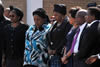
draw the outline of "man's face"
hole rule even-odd
[[[77,14],[76,13],[75,22],[78,26],[79,25],[83,24],[85,22],[85,18],[81,16],[80,16]]]
[[[90,23],[94,20],[94,16],[92,15],[91,14],[89,10],[88,13],[86,17],[85,18],[88,23]]]
[[[76,17],[75,20],[76,24],[81,25],[83,23],[83,19],[80,17]]]
[[[4,16],[5,16],[9,18],[9,16],[10,10],[5,10],[4,12]]]

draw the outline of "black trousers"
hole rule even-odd
[[[37,67],[39,66],[30,65],[26,65],[23,67]]]
[[[0,50],[0,67],[2,67],[2,54]]]
[[[85,63],[85,59],[81,60],[77,58],[77,54],[75,57],[73,54],[73,67],[90,67],[90,65]]]
[[[2,67],[2,57],[0,57],[0,67]]]
[[[13,59],[6,59],[6,67],[23,67],[23,59],[15,59],[17,60]]]

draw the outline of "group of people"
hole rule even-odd
[[[0,4],[0,47],[1,47],[0,52],[0,67],[99,67],[100,65],[100,8],[98,5],[97,7],[95,3],[93,3],[86,6],[89,8],[85,9],[84,9],[78,6],[71,7],[68,13],[70,15],[67,15],[67,9],[65,5],[66,4],[54,4],[53,15],[51,19],[50,20],[46,12],[43,8],[38,8],[34,11],[32,13],[34,21],[35,24],[30,26],[27,25],[22,22],[22,19],[24,15],[21,9],[11,6],[5,10],[2,4]]]

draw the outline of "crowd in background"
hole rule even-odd
[[[74,6],[67,10],[67,6],[64,4],[54,4],[53,14],[50,18],[47,14],[45,9],[41,8],[38,8],[34,11],[32,13],[33,19],[35,24],[30,26],[26,24],[22,21],[23,16],[24,16],[23,12],[20,8],[16,8],[16,7],[12,5],[5,9],[2,3],[0,3],[0,67],[100,67],[100,5],[98,5],[94,2],[86,5],[84,6],[87,6],[87,9],[83,9],[82,7],[78,6]],[[68,15],[67,13],[68,11]]]

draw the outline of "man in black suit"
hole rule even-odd
[[[97,56],[100,52],[100,21],[99,23],[100,17],[100,9],[96,7],[91,7],[89,8],[88,9],[88,14],[86,18],[86,19],[88,23],[87,29],[85,31],[84,37],[82,39],[80,45],[80,50],[78,54],[77,55],[78,59],[82,60],[85,59],[84,62],[86,62],[89,66],[87,67],[100,67],[100,60],[97,59]]]
[[[69,56],[73,55],[73,65],[71,66],[76,67],[84,67],[85,66],[83,62],[83,61],[78,60],[76,55],[79,51],[79,49],[78,49],[80,45],[80,41],[82,37],[84,30],[87,24],[86,22],[85,24],[85,17],[87,14],[87,10],[81,9],[77,12],[75,19],[77,25],[79,26],[77,30],[75,35],[74,35],[73,39],[70,50],[68,52],[66,55],[67,60],[68,60]]]
[[[87,15],[87,10],[82,9],[77,12],[75,21],[76,20],[76,23],[79,25],[79,28],[77,30],[80,29],[74,48],[72,52],[73,53],[73,67],[83,67],[86,66],[86,64],[84,64],[83,60],[80,60],[77,58],[77,55],[80,50],[79,49],[80,48],[80,43],[82,38],[83,38],[83,35],[84,35],[84,31],[87,25],[87,23],[86,23],[85,17]],[[74,36],[74,39],[77,36],[77,32],[76,32],[76,35]],[[72,42],[72,45],[73,45],[73,42]],[[73,40],[74,41],[74,40]]]

